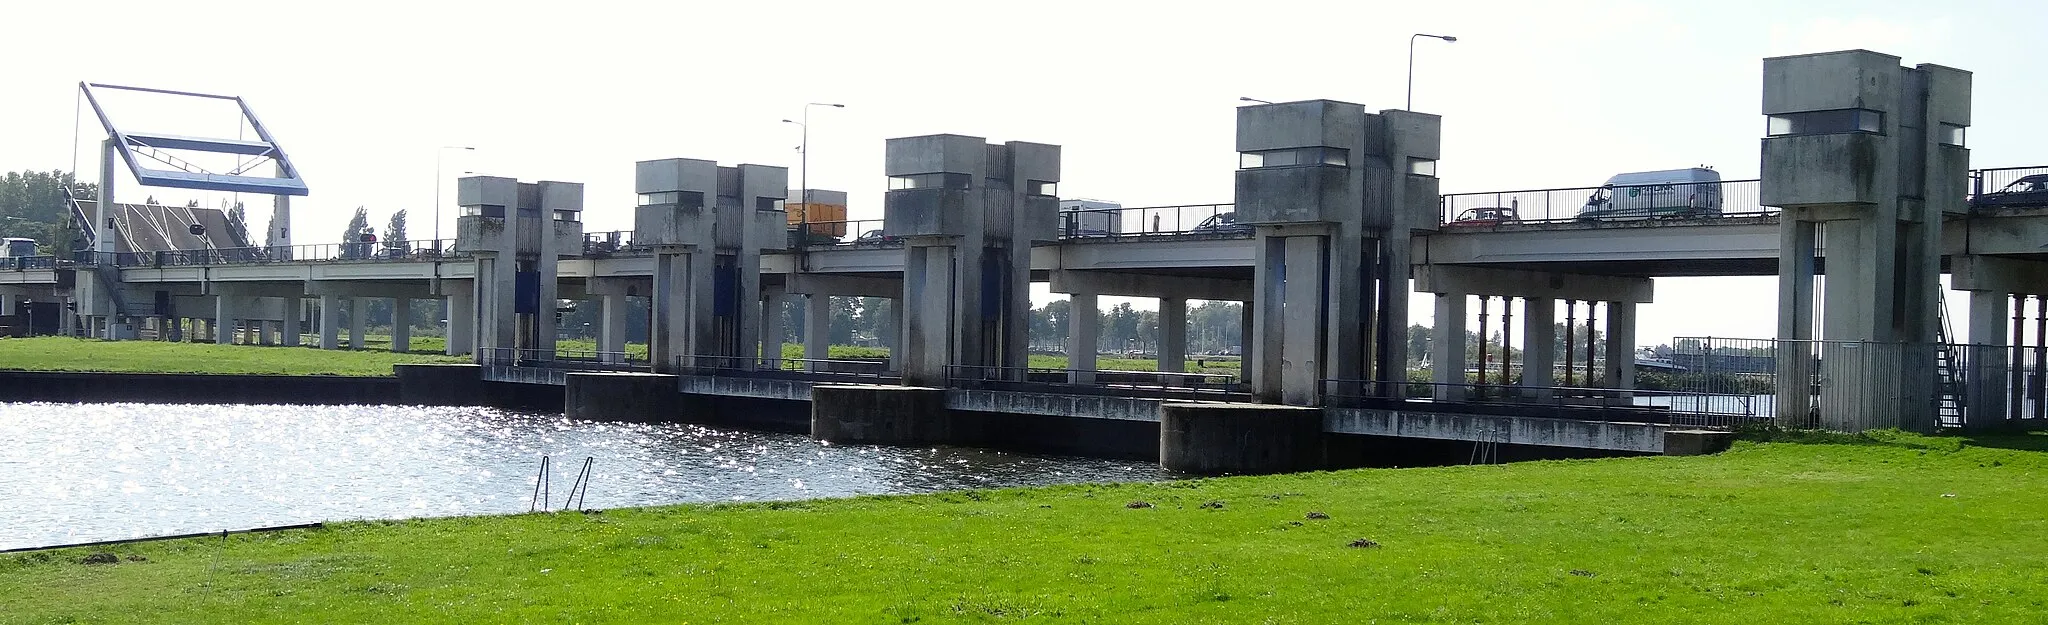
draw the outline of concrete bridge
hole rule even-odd
[[[448,354],[475,354],[479,381],[562,386],[575,413],[575,382],[582,370],[643,370],[671,393],[807,402],[815,384],[864,383],[894,397],[898,384],[935,390],[945,410],[1162,423],[1162,405],[1182,400],[1316,409],[1322,432],[1650,452],[1662,450],[1661,430],[1768,420],[1796,427],[2004,427],[2025,416],[2012,349],[2027,333],[2003,324],[2015,301],[2048,293],[2048,209],[1972,209],[1968,199],[1984,182],[2022,169],[1970,171],[1960,131],[1969,124],[1969,73],[1937,66],[1899,67],[1895,57],[1858,51],[1767,59],[1763,178],[1714,183],[1718,209],[1651,219],[1579,219],[1552,209],[1628,188],[1438,194],[1438,117],[1323,100],[1241,107],[1236,132],[1242,163],[1231,205],[1061,211],[1059,146],[943,135],[890,139],[885,157],[891,184],[880,223],[816,222],[789,229],[787,215],[824,210],[792,199],[834,194],[789,190],[783,168],[676,158],[636,163],[635,230],[585,234],[581,185],[478,176],[458,182],[458,238],[364,248],[354,244],[89,255],[74,263],[22,258],[0,266],[0,294],[73,301],[88,334],[118,339],[140,323],[173,340],[185,326],[230,343],[238,327],[261,342],[295,343],[310,319],[324,348],[339,347],[338,308],[391,297],[402,317],[419,298],[448,302]],[[1716,410],[1717,392],[1659,393],[1635,388],[1634,306],[1652,301],[1654,276],[1779,275],[1780,342],[1814,358],[1780,358],[1771,405]],[[823,327],[832,295],[893,298],[901,336],[885,365],[830,362],[822,332],[807,332],[804,360],[780,359],[782,308],[802,296],[810,328]],[[1430,350],[1432,381],[1408,381],[1407,313],[1411,290],[1433,297],[1439,320],[1462,320],[1476,300],[1482,325],[1496,300],[1504,333],[1518,317],[1525,350],[1488,385],[1484,350],[1473,382],[1460,323],[1439,323]],[[1162,332],[1156,376],[1096,372],[1094,313],[1101,295],[1160,298]],[[1184,374],[1186,299],[1246,302],[1244,379]],[[1073,296],[1069,371],[1034,371],[1025,365],[1030,283]],[[605,310],[597,354],[560,355],[551,301],[594,300]],[[1945,270],[1971,298],[1971,347],[1949,347],[1936,279]],[[652,310],[649,362],[625,357],[627,298],[645,298]],[[1567,332],[1602,330],[1605,348],[1582,356],[1552,348],[1561,303]],[[1530,209],[1530,218],[1463,220],[1469,207]],[[354,314],[349,345],[362,346],[364,314]],[[838,368],[874,368],[851,380]],[[393,348],[409,347],[401,326]]]

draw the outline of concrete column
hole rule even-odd
[[[980,280],[964,287],[968,292],[956,291],[954,248],[949,246],[912,246],[905,249],[906,264],[903,326],[902,373],[905,384],[942,387],[947,381],[947,366],[954,363],[955,348],[956,332],[960,330],[955,323],[956,301],[979,301],[974,296]],[[973,311],[976,319],[980,319],[978,311]]]
[[[251,322],[259,344],[265,346],[273,346],[278,344],[277,330],[279,326],[268,320],[256,320]]]
[[[1263,403],[1279,403],[1281,399],[1281,334],[1285,300],[1285,238],[1262,235],[1255,239],[1255,297],[1245,304],[1249,310],[1244,328],[1245,335],[1243,369],[1256,397]]]
[[[456,289],[447,294],[446,351],[447,355],[462,355],[474,353],[476,312],[474,295],[471,289]]]
[[[1465,384],[1466,318],[1469,295],[1462,293],[1436,293],[1435,298],[1435,315],[1431,345],[1433,396],[1440,401],[1462,399]]]
[[[329,350],[338,349],[338,341],[340,314],[340,298],[335,295],[322,295],[320,299],[319,312],[319,348]]]
[[[1627,302],[1609,302],[1607,308],[1606,348],[1605,357],[1607,364],[1604,376],[1610,389],[1633,389],[1635,380],[1634,355],[1637,347],[1636,334],[1636,304]]]
[[[1324,371],[1326,298],[1322,271],[1317,269],[1327,264],[1325,237],[1313,236],[1286,237],[1286,257],[1285,304],[1289,319],[1283,323],[1284,343],[1281,348],[1282,404],[1309,406],[1318,404]]]
[[[302,342],[301,336],[303,332],[302,324],[304,312],[303,303],[303,298],[294,296],[283,299],[282,344],[286,346],[300,346]]]
[[[233,344],[237,312],[235,307],[236,303],[233,297],[222,295],[216,295],[216,314],[213,322],[215,329],[215,343],[223,345]]]
[[[766,293],[763,298],[760,307],[761,322],[760,357],[766,367],[781,368],[782,349],[787,337],[784,321],[784,314],[789,298],[781,293]]]
[[[2005,425],[2009,409],[2008,327],[2010,310],[2010,294],[1993,291],[1971,291],[1970,296],[1968,338],[1972,346],[1968,360],[1968,387],[1971,392],[1966,408],[1964,428],[1974,430],[1994,429]]]
[[[1167,297],[1160,299],[1158,318],[1159,327],[1157,356],[1158,360],[1157,370],[1164,372],[1184,372],[1187,355],[1187,303],[1185,298]]]
[[[872,444],[918,446],[955,443],[954,421],[945,403],[944,389],[894,386],[817,385],[812,388],[811,436],[815,439],[844,444]]]
[[[172,317],[166,320],[168,328],[166,340],[170,342],[183,342],[185,339],[185,319],[181,317]]]
[[[1788,219],[1781,226],[1777,321],[1778,325],[1774,378],[1776,422],[1782,427],[1801,428],[1812,426],[1813,407],[1812,394],[1813,376],[1812,341],[1815,327],[1816,223]]]
[[[1279,473],[1314,469],[1321,465],[1322,411],[1314,408],[1249,404],[1202,403],[1198,404],[1166,403],[1161,405],[1159,455],[1162,468],[1172,471],[1210,475]]]
[[[348,301],[350,316],[349,340],[352,350],[363,350],[365,342],[368,312],[365,298],[357,297],[350,297]]]
[[[15,314],[15,310],[17,305],[15,296],[11,294],[0,293],[0,316],[11,316]]]
[[[655,257],[650,300],[651,314],[649,344],[651,362],[655,371],[672,371],[679,361],[690,350],[690,277],[687,268],[689,255],[662,249]]]
[[[77,332],[77,316],[70,310],[68,306],[60,307],[60,333],[66,336],[76,336]]]
[[[1537,398],[1547,398],[1551,387],[1555,386],[1556,343],[1556,300],[1549,298],[1532,298],[1524,299],[1522,341],[1522,383],[1525,396]]]
[[[409,352],[411,347],[410,326],[412,299],[405,297],[394,298],[393,304],[392,323],[392,340],[390,351],[398,353]]]
[[[602,295],[600,302],[600,312],[599,351],[620,354],[625,352],[628,303],[627,295]]]
[[[1075,383],[1093,383],[1094,373],[1098,368],[1098,358],[1097,353],[1100,335],[1099,304],[1098,296],[1092,293],[1076,293],[1070,295],[1070,306],[1068,358],[1068,369],[1074,370],[1071,381]]]
[[[829,359],[830,334],[829,330],[830,314],[830,296],[823,294],[812,294],[807,296],[805,304],[805,321],[804,358],[814,360]]]

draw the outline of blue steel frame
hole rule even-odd
[[[79,88],[130,170],[140,184],[148,186],[292,196],[308,195],[309,189],[281,147],[240,97],[159,89],[80,82]],[[259,137],[257,141],[125,132],[116,126],[93,94],[96,88],[232,101],[238,106],[243,118]],[[198,172],[146,167],[136,158],[135,147],[266,157],[276,162],[282,174],[274,177],[244,175],[246,166],[227,173]]]

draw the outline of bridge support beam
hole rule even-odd
[[[413,299],[406,297],[393,298],[392,317],[392,341],[388,350],[395,353],[405,353],[411,351],[411,311]]]
[[[347,300],[348,304],[350,324],[349,335],[350,350],[361,350],[365,349],[368,319],[368,309],[365,298],[357,297],[352,297]]]
[[[238,313],[236,298],[228,295],[216,295],[216,312],[214,322],[216,344],[227,345],[233,344]]]
[[[287,297],[282,300],[283,304],[282,327],[282,345],[296,347],[301,345],[303,332],[304,300],[300,297]],[[176,318],[172,319],[174,329],[176,325]]]
[[[1607,389],[1635,389],[1635,353],[1637,349],[1636,328],[1636,304],[1628,302],[1609,302],[1607,308],[1606,350],[1604,355],[1606,362],[1604,379]]]
[[[1435,308],[1430,347],[1432,366],[1432,395],[1437,401],[1462,400],[1466,382],[1465,369],[1467,308],[1470,297],[1463,293],[1449,293],[1439,292],[1435,294]]]
[[[600,352],[618,353],[623,354],[626,350],[626,337],[629,303],[627,295],[619,294],[600,295],[600,335],[598,348]]]
[[[1550,298],[1532,297],[1525,299],[1522,313],[1523,329],[1521,335],[1523,341],[1521,386],[1525,396],[1535,399],[1547,399],[1556,382],[1554,367],[1557,361],[1556,344],[1556,300]]]
[[[446,355],[467,355],[474,352],[476,311],[473,287],[464,286],[453,290],[445,296],[446,324]]]
[[[813,293],[807,296],[804,305],[804,358],[812,360],[829,359],[831,306],[830,295]]]
[[[2004,426],[2011,411],[2008,402],[2009,357],[2010,353],[2008,327],[2012,306],[2012,295],[2002,291],[1971,290],[1968,317],[1968,334],[1971,346],[1969,355],[1968,386],[1970,393],[1965,413],[1965,428],[1978,431],[1997,429]]]
[[[319,349],[333,350],[339,348],[339,327],[341,316],[340,304],[341,298],[335,295],[321,295],[318,313],[319,319]]]
[[[1321,465],[1323,444],[1323,411],[1315,408],[1250,404],[1203,403],[1197,404],[1167,403],[1160,406],[1160,430],[1159,457],[1162,468],[1172,471],[1209,475],[1235,474],[1239,475],[1281,473],[1314,469]]]
[[[759,324],[761,337],[759,350],[761,359],[773,368],[780,368],[782,364],[782,349],[787,340],[786,326],[784,322],[786,309],[788,305],[788,296],[780,292],[766,292],[758,305],[760,320]]]

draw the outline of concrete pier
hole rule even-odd
[[[955,442],[954,421],[946,406],[946,390],[937,388],[886,386],[820,385],[812,387],[811,436],[816,439],[844,444],[875,444],[917,446]]]
[[[487,383],[482,380],[481,365],[467,364],[422,364],[394,364],[394,373],[399,382],[399,399],[403,404],[449,406],[489,405]]]
[[[623,372],[604,372],[600,373],[571,373],[566,376],[564,403],[565,416],[575,419],[652,423],[674,420],[681,406],[677,377],[673,375]]]
[[[1167,470],[1208,475],[1281,473],[1313,469],[1321,465],[1322,410],[1311,408],[1256,404],[1194,403],[1169,403],[1160,405],[1160,464]]]

